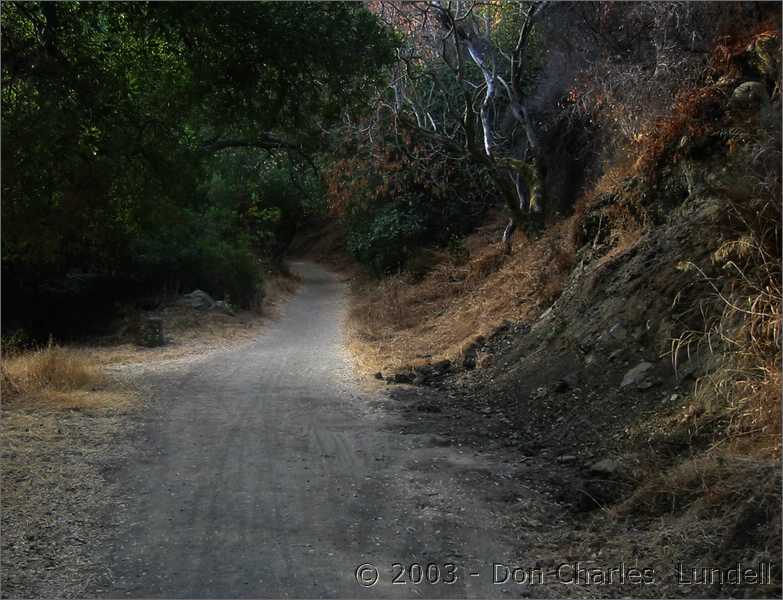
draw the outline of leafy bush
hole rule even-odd
[[[239,306],[248,307],[254,306],[260,299],[262,276],[252,237],[236,226],[237,214],[227,207],[211,206],[202,212],[190,211],[182,215],[182,221],[177,225],[153,232],[137,240],[134,246],[133,264],[127,267],[129,272],[144,273],[144,284],[153,289],[163,286],[186,292],[196,288],[202,289],[215,297],[228,299]]]
[[[24,329],[19,329],[7,335],[2,335],[0,346],[3,356],[7,357],[21,352],[33,348],[35,344],[34,338]]]
[[[397,138],[390,129],[386,138],[377,140],[378,148],[370,152],[361,151],[361,139],[346,137],[336,152],[340,157],[325,169],[325,194],[332,214],[343,218],[346,227],[348,251],[373,273],[379,275],[403,268],[418,249],[435,246],[445,246],[453,239],[471,232],[498,195],[485,169],[478,166],[451,160],[438,145],[426,139],[417,140],[415,133],[406,131],[404,135],[407,148],[403,151]]]
[[[421,217],[407,205],[386,205],[375,211],[368,208],[357,210],[348,219],[347,247],[350,253],[360,262],[368,267],[373,274],[380,275],[400,269],[416,248],[421,234],[426,230]]]
[[[243,307],[253,307],[261,301],[262,276],[258,259],[252,253],[248,244],[234,243],[224,240],[202,244],[194,287],[202,288],[215,295]]]
[[[302,215],[303,199],[317,189],[316,179],[303,165],[317,150],[321,132],[349,112],[364,110],[387,65],[393,61],[396,38],[362,3],[320,5],[249,3],[198,4],[184,12],[167,4],[46,3],[25,5],[9,2],[2,13],[2,54],[16,59],[2,63],[2,234],[3,319],[6,329],[26,328],[36,340],[50,333],[84,335],[85,324],[97,326],[97,311],[110,311],[115,302],[154,296],[160,291],[198,286],[243,305],[255,303],[261,286],[257,257],[281,257]],[[89,279],[89,285],[71,286],[74,277]]]

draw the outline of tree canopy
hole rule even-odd
[[[325,130],[349,112],[360,112],[394,56],[396,38],[360,3],[164,2],[7,2],[2,5],[2,220],[2,260],[8,286],[81,272],[148,277],[197,279],[200,272],[234,268],[237,263],[253,263],[252,249],[265,235],[256,230],[261,222],[274,234],[275,207],[266,205],[255,173],[281,171],[273,180],[308,186],[305,169]],[[248,212],[265,217],[248,228]],[[226,168],[226,154],[245,167]],[[225,264],[197,267],[214,259]]]

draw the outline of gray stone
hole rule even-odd
[[[223,312],[231,316],[233,316],[237,313],[232,305],[225,301],[216,301],[212,307],[214,310],[218,310]]]
[[[769,98],[766,88],[762,83],[755,81],[747,81],[736,87],[732,94],[730,101],[730,105],[734,108],[738,108],[744,110],[758,110],[766,107],[769,103]]]
[[[648,362],[642,362],[626,372],[619,387],[623,388],[640,384],[644,379],[648,371],[653,368],[653,364]]]
[[[637,389],[642,390],[646,390],[660,384],[660,382],[656,380],[645,379],[637,384]]]
[[[187,305],[194,309],[206,311],[212,309],[215,305],[214,299],[202,290],[197,289],[192,292],[184,295],[179,301],[178,304]]]
[[[563,455],[557,458],[557,462],[563,464],[567,464],[575,462],[578,458],[574,455]]]
[[[611,327],[608,332],[609,336],[616,342],[624,342],[628,337],[628,331],[620,322]]]
[[[620,475],[623,471],[623,465],[619,460],[611,458],[607,458],[590,465],[589,470],[592,473],[598,475],[613,476]]]
[[[549,391],[547,387],[543,386],[538,388],[533,392],[532,392],[530,396],[531,400],[539,400],[544,398],[549,395]]]

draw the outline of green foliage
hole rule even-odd
[[[340,153],[346,156],[335,161],[326,172],[326,191],[332,211],[343,216],[346,225],[348,250],[375,275],[404,268],[412,255],[422,247],[447,245],[453,238],[463,236],[474,228],[494,199],[491,180],[481,168],[464,162],[450,160],[440,147],[424,138],[417,139],[408,133],[402,141],[391,134],[379,141],[377,150],[365,155],[353,153],[354,140],[344,140]],[[400,142],[407,144],[405,151],[399,149]]]
[[[7,358],[21,352],[34,348],[36,343],[33,337],[26,331],[22,329],[18,329],[9,335],[2,335],[0,343],[0,348],[4,357]]]
[[[282,252],[305,211],[318,210],[318,182],[302,160],[302,153],[317,147],[319,132],[347,110],[360,110],[392,58],[395,40],[360,3],[169,3],[5,2],[2,11],[2,261],[4,277],[4,314],[25,308],[7,302],[18,282],[41,287],[44,278],[61,279],[75,271],[132,279],[147,285],[197,280],[211,292],[251,302],[258,292],[258,257]],[[295,151],[289,155],[274,148],[212,146],[216,140],[257,140],[260,135],[286,140]]]
[[[194,271],[197,275],[192,286],[208,290],[213,290],[227,300],[240,306],[249,307],[256,306],[261,299],[262,279],[258,260],[251,251],[248,244],[235,243],[225,240],[200,240],[198,245]]]
[[[460,265],[467,263],[470,257],[470,252],[465,243],[464,238],[454,235],[449,241],[447,245],[447,250],[454,263]]]
[[[348,219],[347,247],[350,253],[360,262],[365,265],[376,275],[382,275],[400,269],[416,249],[421,236],[425,229],[422,219],[409,205],[386,205],[375,211],[366,207],[354,210]]]

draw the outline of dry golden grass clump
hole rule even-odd
[[[359,278],[355,284],[350,311],[350,346],[365,371],[396,369],[440,358],[455,359],[464,347],[479,335],[486,335],[504,320],[531,320],[550,306],[561,292],[574,260],[574,254],[569,234],[569,220],[552,225],[539,239],[525,238],[519,241],[511,255],[507,256],[499,241],[506,221],[499,214],[489,218],[488,223],[466,239],[469,259],[454,260],[447,252],[430,252],[431,268],[419,281],[402,274],[376,281]]]
[[[69,390],[85,388],[99,382],[101,377],[96,365],[92,364],[84,352],[63,348],[50,342],[44,349],[17,355],[3,363],[3,383],[9,385],[10,389],[4,391],[27,393],[38,392],[48,389]]]
[[[62,408],[111,406],[128,403],[130,397],[128,391],[114,381],[107,377],[97,361],[85,350],[62,347],[50,341],[48,345],[41,349],[17,354],[10,357],[4,357],[0,368],[2,375],[0,380],[3,401],[7,403],[26,402],[45,403]]]

